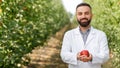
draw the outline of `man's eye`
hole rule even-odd
[[[82,15],[82,13],[78,13],[78,15]]]
[[[89,12],[86,12],[85,15],[89,15]]]

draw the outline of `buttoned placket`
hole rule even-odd
[[[81,35],[84,43],[84,49],[85,49],[87,38],[90,32],[90,29],[86,30],[85,32],[83,32],[80,30]]]

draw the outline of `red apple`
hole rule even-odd
[[[89,57],[89,51],[87,50],[82,50],[80,53],[80,55],[87,55],[85,56]]]

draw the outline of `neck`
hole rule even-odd
[[[85,27],[80,26],[80,30],[83,32],[87,32],[85,31],[88,30],[90,28],[90,24],[89,26]]]

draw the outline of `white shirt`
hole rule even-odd
[[[62,45],[61,52],[60,54],[62,59],[64,62],[69,64],[68,68],[101,68],[101,65],[109,59],[109,51],[107,38],[105,33],[102,31],[96,29],[95,30],[92,26],[90,32],[87,38],[86,44],[84,44],[84,42],[80,32],[79,31],[79,27],[76,28],[66,32],[64,36]],[[77,60],[77,53],[85,49],[88,50],[92,55],[92,63],[91,61],[87,62],[83,62],[79,60]]]

